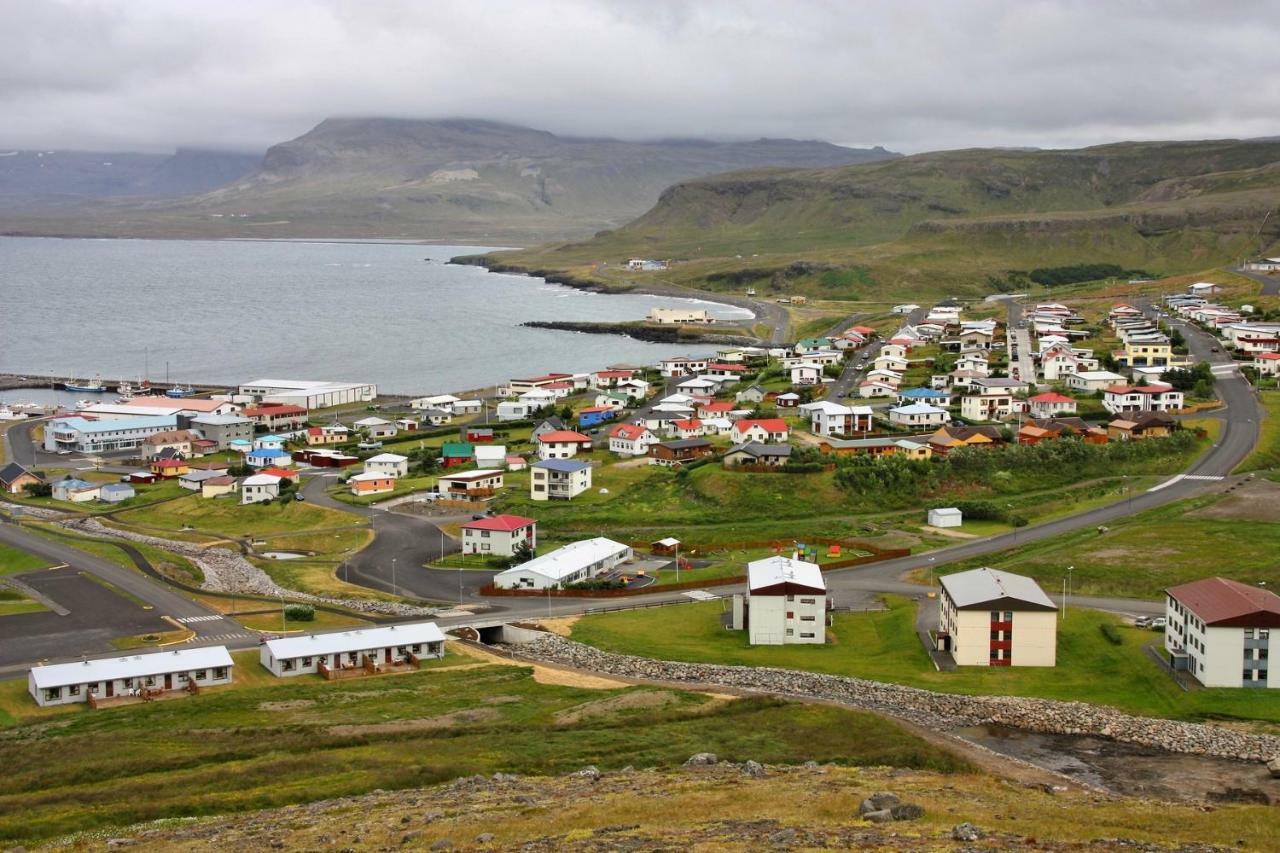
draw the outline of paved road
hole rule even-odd
[[[861,349],[851,358],[846,361],[841,374],[828,388],[827,400],[838,401],[850,397],[858,382],[865,376],[887,339],[882,337],[875,340],[869,345]],[[903,324],[917,324],[923,321],[927,311],[923,308],[919,308],[902,318]]]
[[[1261,295],[1280,295],[1280,275],[1269,275],[1262,273],[1247,271],[1242,268],[1225,268],[1230,272],[1246,277],[1262,284]]]
[[[1019,327],[1025,313],[1022,305],[1017,299],[1005,299],[1007,311],[1006,332],[1007,357],[1009,361],[1009,377],[1023,380],[1034,384],[1036,377],[1036,371],[1032,356],[1032,350],[1029,329]]]

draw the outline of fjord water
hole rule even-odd
[[[262,377],[373,381],[384,391],[432,393],[483,387],[514,377],[548,371],[585,371],[616,363],[648,363],[690,348],[646,343],[627,338],[522,328],[527,320],[614,321],[642,319],[652,306],[696,302],[665,297],[590,294],[527,277],[490,273],[479,267],[447,265],[450,256],[485,251],[478,247],[342,242],[92,240],[0,237],[0,371],[50,375],[102,376],[104,382],[138,378],[149,363],[149,379],[163,381],[167,361],[173,382],[236,383]],[[719,318],[743,318],[749,313],[734,306],[700,303]]]

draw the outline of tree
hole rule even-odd
[[[512,567],[525,563],[533,559],[535,555],[532,547],[527,539],[520,541],[515,547],[511,556],[507,564]]]
[[[51,497],[52,493],[52,484],[45,482],[38,482],[36,483],[29,483],[24,485],[23,490],[28,497]]]

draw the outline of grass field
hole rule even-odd
[[[1070,610],[1060,628],[1056,668],[963,668],[954,672],[936,672],[914,632],[915,603],[904,598],[888,597],[888,611],[837,614],[829,635],[835,639],[822,646],[750,646],[745,633],[725,630],[720,624],[721,601],[584,616],[573,625],[571,638],[610,651],[662,659],[786,668],[860,677],[953,693],[1030,696],[1098,703],[1145,715],[1191,719],[1226,717],[1280,723],[1280,704],[1259,692],[1235,690],[1208,690],[1186,693],[1140,650],[1142,645],[1159,639],[1153,631],[1121,627],[1124,644],[1116,647],[1105,640],[1098,626],[1118,621],[1110,615],[1079,609]]]
[[[273,633],[306,633],[340,627],[361,627],[372,624],[356,617],[315,610],[315,619],[308,621],[286,619],[282,627],[281,612],[277,611],[248,614],[236,614],[235,620],[247,628],[257,631]]]
[[[1280,588],[1280,485],[1260,479],[1227,495],[1213,495],[1172,504],[1110,523],[1105,534],[1091,529],[1069,533],[956,566],[962,568],[989,565],[1033,576],[1049,590],[1059,589],[1068,566],[1072,566],[1072,588],[1081,595],[1111,595],[1158,599],[1165,588],[1218,573],[1250,584],[1265,583],[1271,588]]]
[[[207,500],[193,494],[170,502],[121,513],[117,519],[123,523],[155,530],[179,532],[189,528],[196,532],[222,537],[256,537],[312,531],[317,528],[340,528],[352,526],[352,519],[344,513],[303,502],[290,501],[243,505],[218,499]]]
[[[1254,451],[1235,471],[1242,472],[1280,468],[1280,391],[1265,391],[1260,395],[1265,414],[1260,424],[1261,430],[1258,444]]]
[[[598,690],[538,684],[525,668],[494,666],[456,670],[440,668],[404,675],[330,683],[314,678],[266,679],[252,652],[237,656],[237,677],[247,677],[239,689],[210,689],[196,697],[94,712],[80,710],[58,715],[58,726],[38,728],[50,715],[34,713],[23,682],[0,684],[0,707],[37,723],[9,731],[0,741],[0,756],[11,769],[0,781],[0,841],[10,844],[170,817],[231,813],[368,791],[419,786],[476,773],[560,774],[592,763],[605,770],[625,766],[676,766],[694,752],[708,750],[730,759],[797,763],[808,759],[850,765],[889,765],[951,771],[968,769],[963,762],[876,716],[820,705],[795,705],[767,699],[715,700],[700,694],[644,688]]]
[[[49,566],[50,562],[42,558],[20,550],[6,544],[0,543],[0,575],[13,574],[40,569]]]

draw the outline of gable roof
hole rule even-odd
[[[771,593],[780,594],[785,592],[806,590],[822,594],[826,592],[825,581],[817,564],[797,560],[779,555],[750,562],[748,566],[748,588],[751,594]]]
[[[478,519],[462,524],[463,529],[483,530],[512,532],[536,523],[535,519],[509,514],[502,514]]]
[[[591,441],[590,437],[577,431],[567,430],[555,430],[538,436],[538,441],[545,443],[585,443]]]
[[[1186,607],[1209,627],[1280,627],[1280,596],[1272,592],[1221,577],[1211,577],[1166,589],[1167,593]]]
[[[649,431],[646,427],[634,424],[619,424],[612,428],[608,434],[612,438],[620,438],[625,440],[634,441],[640,438]]]
[[[763,457],[787,457],[791,456],[792,446],[783,444],[767,444],[755,442],[749,442],[733,446],[728,450],[726,455],[741,453],[758,458]]]
[[[735,432],[747,432],[752,426],[757,425],[761,426],[766,432],[789,432],[789,428],[785,420],[780,418],[769,418],[767,419],[748,419],[740,420],[735,423],[733,428]]]
[[[8,484],[15,482],[21,477],[25,475],[34,477],[39,480],[45,479],[41,474],[30,470],[15,462],[12,462],[0,467],[0,483]]]
[[[564,473],[573,473],[592,467],[587,463],[582,461],[570,459],[549,459],[547,460],[541,460],[532,464],[532,468],[544,469]]]
[[[1019,610],[1058,610],[1055,605],[1032,578],[990,568],[984,567],[941,577],[940,581],[945,591],[958,609],[981,609],[985,608]]]

